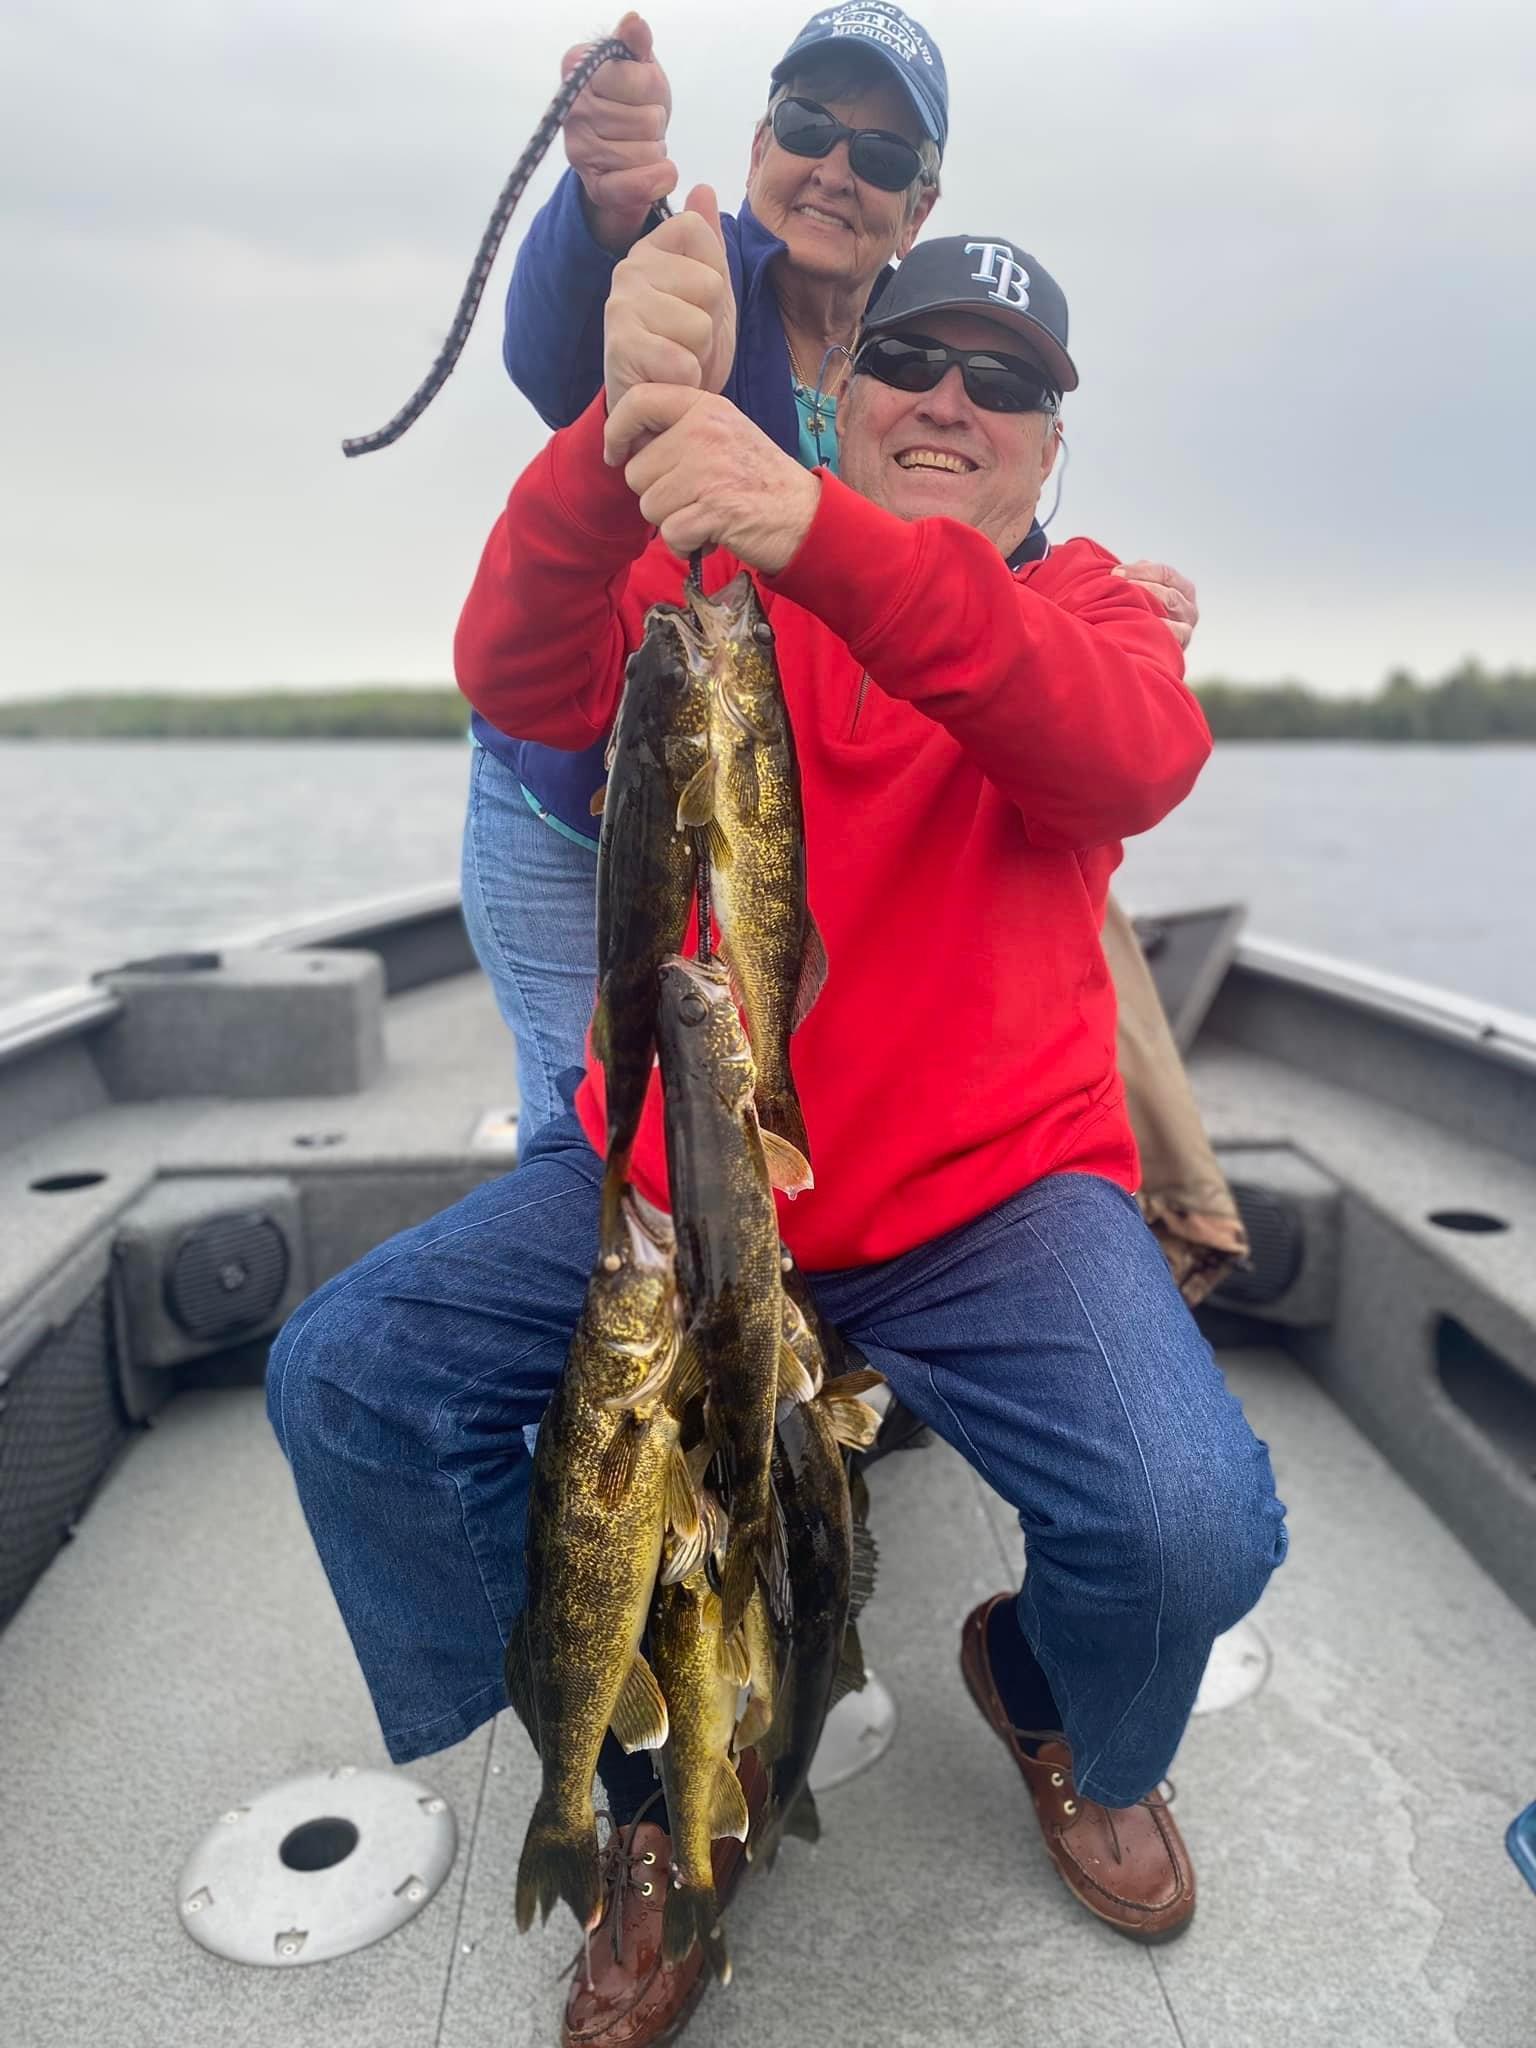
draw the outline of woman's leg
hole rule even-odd
[[[583,1063],[585,1034],[594,999],[596,976],[595,900],[596,852],[574,843],[534,813],[513,770],[478,743],[474,746],[462,854],[462,895],[466,928],[515,1042],[523,1141],[561,1111],[556,1076]]]

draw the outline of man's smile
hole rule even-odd
[[[932,470],[964,475],[975,471],[978,466],[973,460],[954,451],[922,446],[901,450],[894,457],[897,465],[905,470]]]

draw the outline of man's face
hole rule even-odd
[[[1003,414],[979,408],[966,395],[959,366],[951,366],[932,392],[901,392],[864,373],[854,378],[838,410],[839,474],[851,487],[903,519],[950,516],[985,533],[1005,553],[1011,552],[1028,531],[1044,483],[1054,465],[1057,442],[1052,416],[1042,413]],[[979,316],[957,312],[926,315],[915,325],[930,339],[956,348],[997,350],[1035,362],[1030,346],[1010,329]]]
[[[848,163],[848,143],[840,141],[825,159],[798,157],[781,148],[765,122],[754,139],[747,191],[750,207],[767,229],[786,244],[788,266],[810,277],[867,289],[891,258],[906,255],[937,196],[931,187],[923,189],[910,215],[911,190],[889,193],[854,176]],[[824,106],[847,127],[883,129],[918,145],[924,134],[910,103],[896,83],[874,80],[851,95],[832,99],[814,90],[814,71],[791,85],[794,93]]]

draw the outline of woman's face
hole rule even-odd
[[[938,195],[931,186],[922,188],[913,207],[911,189],[889,193],[854,176],[849,165],[847,142],[839,142],[825,159],[800,158],[781,148],[765,120],[754,139],[747,191],[751,208],[763,225],[786,244],[788,266],[810,278],[867,289],[888,262],[907,253]],[[836,99],[816,93],[812,76],[792,88],[797,95],[817,101],[848,127],[881,129],[898,134],[917,145],[924,133],[908,99],[895,82],[874,81]]]

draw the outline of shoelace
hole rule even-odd
[[[1018,1741],[1029,1743],[1055,1742],[1068,1746],[1061,1730],[1020,1729],[1010,1724],[1011,1732]],[[1087,1803],[1098,1805],[1108,1825],[1114,1859],[1117,1864],[1124,1860],[1115,1819],[1115,1810],[1095,1800]],[[1154,1795],[1160,1795],[1165,1806],[1172,1804],[1176,1795],[1176,1787],[1171,1779],[1163,1779],[1155,1789],[1136,1804],[1149,1806]],[[1073,1784],[1073,1804],[1077,1805],[1077,1793],[1074,1779]]]
[[[643,1896],[649,1896],[657,1880],[645,1873],[659,1868],[654,1851],[634,1852],[635,1831],[663,1796],[659,1787],[629,1823],[613,1827],[602,1850],[600,1880],[604,1905],[597,1927],[608,1926],[615,1962],[621,1957],[626,1900],[632,1887]],[[591,1967],[593,1930],[585,1931],[582,1946],[564,1974],[569,1976],[582,1966],[588,1993],[595,1990]],[[669,1872],[661,1871],[661,1882],[669,1882]]]

